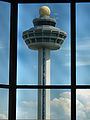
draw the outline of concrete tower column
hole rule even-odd
[[[48,49],[44,49],[42,48],[38,50],[38,84],[41,85],[50,85],[50,50]],[[50,91],[49,89],[45,90],[47,89],[39,89],[38,92],[38,120],[43,120],[50,119]]]

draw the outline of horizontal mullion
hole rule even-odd
[[[9,88],[9,85],[0,84],[0,88]]]
[[[70,0],[55,0],[51,1],[49,0],[47,1],[43,0],[42,3],[66,3],[70,3],[72,1]],[[35,0],[36,1],[32,0],[34,1],[30,0],[31,1],[27,0],[25,0],[21,1],[23,0],[18,0],[18,3],[41,3],[40,1],[35,2],[37,1]]]
[[[34,88],[33,89],[37,88],[35,89],[42,88],[49,88],[54,89],[52,88],[58,89],[56,88],[63,89],[72,89],[72,86],[70,85],[45,85],[47,86],[39,85],[18,85],[14,86],[14,88],[18,89],[16,88],[23,89],[28,89],[26,88],[30,89]],[[73,87],[75,88],[73,89],[90,89],[90,85],[77,85]],[[13,86],[8,85],[0,84],[0,88],[8,88],[8,89],[12,87]]]
[[[90,85],[78,85],[77,84],[76,89],[90,89]]]
[[[56,0],[50,1],[52,0],[45,1],[47,0],[43,1],[45,0],[41,1],[42,2],[38,1],[36,2],[36,0],[35,1],[33,0],[22,0],[24,1],[20,0],[17,0],[17,3],[41,3],[41,2],[44,3],[70,3],[74,0]],[[89,2],[89,0],[75,0],[75,4],[77,2]]]
[[[0,0],[0,1],[12,3],[41,3],[40,1],[36,2],[36,0],[35,1],[33,0],[22,0],[24,1],[20,0],[12,0],[14,1],[10,0]],[[42,3],[71,3],[73,0],[55,0],[51,1],[49,0],[47,1],[42,1]],[[90,0],[75,0],[75,3],[90,2]]]
[[[53,89],[71,89],[71,86],[69,85],[44,85],[46,86],[40,85],[17,85],[16,88],[21,89],[36,89],[43,88],[50,89],[48,88]]]
[[[79,2],[77,3],[84,2],[89,2],[90,0],[75,0],[75,3]]]
[[[5,2],[11,3],[11,0],[0,0],[0,1]]]

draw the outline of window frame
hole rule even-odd
[[[71,91],[71,120],[76,120],[76,89],[90,89],[90,85],[76,85],[76,3],[78,2],[82,3],[83,2],[88,2],[88,0],[75,0],[77,1],[71,0],[62,0],[48,1],[50,4],[50,2],[57,3],[70,3],[71,21],[71,85],[44,85],[46,86],[40,85],[18,85],[16,84],[17,74],[17,28],[18,8],[18,4],[21,3],[32,3],[31,1],[27,0],[12,0],[0,0],[1,1],[7,2],[11,3],[11,12],[10,29],[10,55],[9,72],[9,85],[0,84],[0,88],[4,88],[9,89],[9,99],[8,120],[16,120],[16,90],[19,89],[51,89],[70,89]],[[45,3],[47,1],[44,1],[41,3]],[[34,0],[33,0],[33,4],[34,2]]]

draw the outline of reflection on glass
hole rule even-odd
[[[55,3],[49,4],[50,3],[45,4],[41,3],[43,4],[19,4],[18,6],[19,10],[18,15],[18,42],[17,55],[18,53],[17,60],[17,84],[38,84],[38,51],[33,50],[29,50],[22,37],[23,30],[24,31],[30,29],[32,26],[33,28],[33,22],[32,22],[34,18],[39,17],[39,12],[38,12],[40,7],[45,5],[49,7],[51,9],[51,13],[50,17],[55,18],[57,23],[56,26],[57,27],[62,30],[66,32],[67,33],[67,37],[65,41],[61,47],[61,49],[55,51],[51,51],[51,84],[70,84],[70,48],[70,4],[68,3],[59,4]],[[33,12],[32,10],[33,8]],[[26,35],[25,37],[27,37]]]
[[[88,89],[78,89],[76,92],[76,117],[77,119],[75,120],[90,120],[90,90]]]
[[[20,119],[25,119],[23,120],[28,119],[32,120],[35,119],[33,120],[37,119],[37,90],[17,90],[17,97],[16,101],[17,99],[16,103],[17,101],[16,110],[16,116],[17,120]]]
[[[90,3],[85,3],[81,4],[79,3],[77,4],[76,5],[76,37],[77,47],[76,45],[77,49],[77,62],[76,60],[77,64],[76,62],[77,66],[76,69],[77,73],[76,71],[77,77],[76,75],[77,79],[77,84],[90,84],[90,76],[89,78],[90,72],[90,19],[89,21],[90,17],[90,12],[89,14],[90,8]]]
[[[3,120],[8,119],[8,97],[9,91],[6,89],[4,89],[0,88],[0,120]]]
[[[9,48],[10,34],[10,4],[5,2],[1,2],[0,0],[0,84],[8,84],[9,82]]]
[[[54,89],[47,89],[46,92],[46,99],[47,100],[46,105],[46,110],[49,112],[48,110],[49,108],[47,110],[47,107],[50,107],[50,118],[52,120],[52,119],[57,120],[71,120],[71,94],[70,90],[66,90],[60,89],[62,90],[56,89],[58,90]],[[17,120],[20,119],[27,119],[34,120],[32,119],[37,120],[38,118],[38,110],[37,112],[38,108],[38,90],[17,90],[17,104],[16,108],[17,110],[17,114],[16,116]],[[49,95],[50,97],[50,101],[49,103],[49,99],[48,100],[47,98],[49,98]],[[50,90],[50,94],[48,94],[49,92]],[[47,112],[46,113],[47,115]]]

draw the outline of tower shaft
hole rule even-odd
[[[42,48],[38,50],[38,84],[41,85],[45,86],[46,85],[50,85],[50,50],[45,48]],[[38,92],[38,120],[43,120],[50,119],[50,91],[48,88],[47,90],[43,88],[44,89],[39,89]]]

